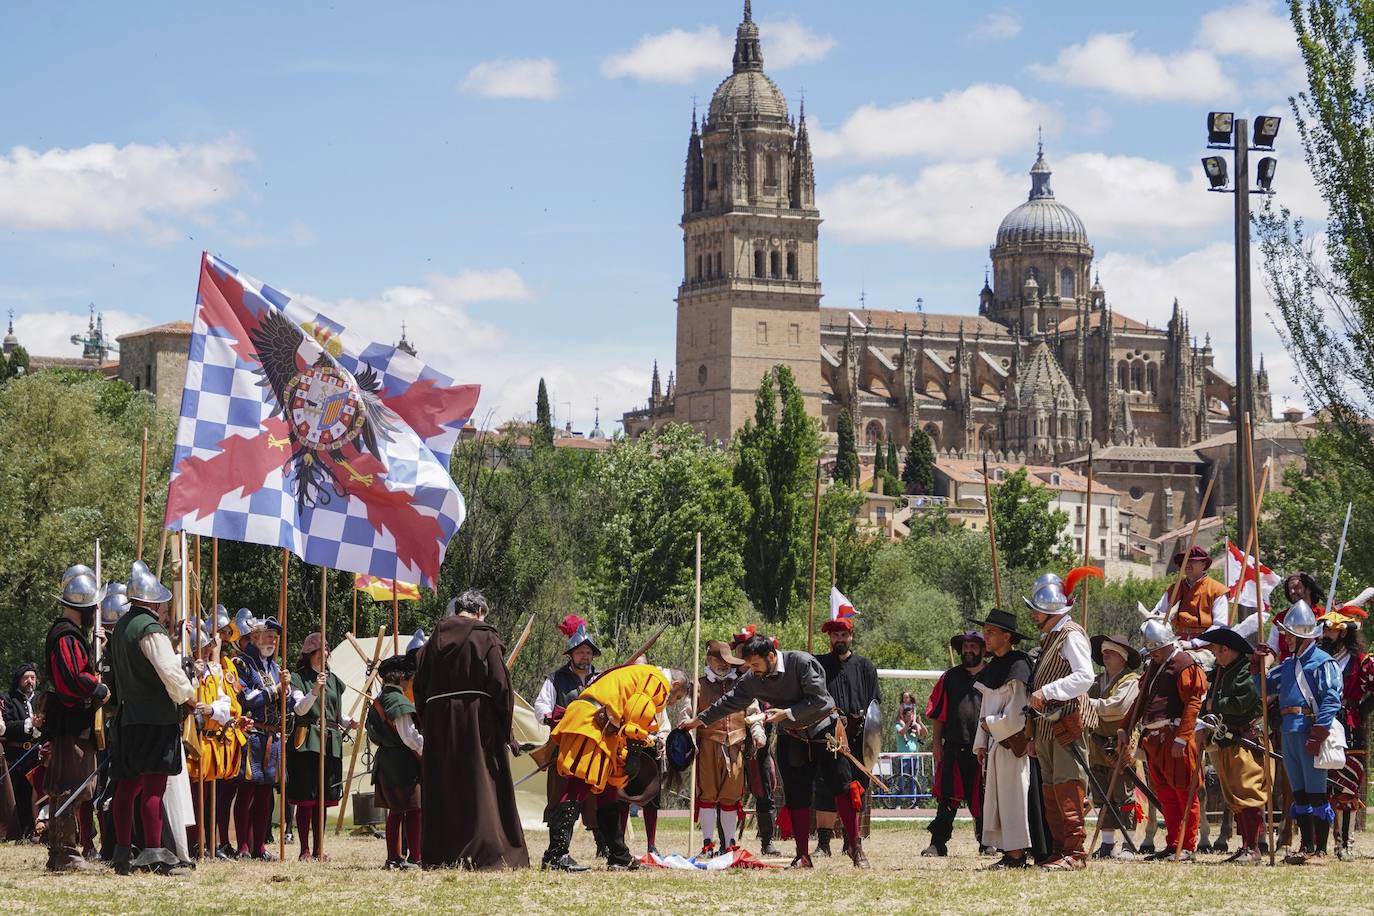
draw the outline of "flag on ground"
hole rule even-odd
[[[1267,606],[1270,593],[1281,581],[1279,576],[1262,563],[1257,563],[1255,558],[1244,555],[1239,547],[1228,539],[1226,543],[1226,580],[1229,593],[1228,599],[1242,606],[1255,607]],[[1260,600],[1256,600],[1256,581],[1258,577]],[[1243,591],[1241,586],[1242,574],[1244,574],[1244,582]]]
[[[477,403],[479,387],[459,384],[394,346],[367,341],[313,308],[242,273],[219,258],[205,254],[202,264],[165,521],[166,527],[203,535],[288,548],[311,564],[434,586],[448,541],[464,520],[464,502],[448,471],[451,449]]]
[[[394,596],[398,601],[419,600],[420,594],[418,585],[412,583],[396,582],[392,580],[360,573],[355,575],[354,588],[363,592],[376,601],[390,601]]]
[[[830,619],[833,620],[854,617],[860,615],[851,602],[836,588],[832,586],[830,601]]]

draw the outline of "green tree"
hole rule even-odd
[[[913,426],[902,472],[902,478],[907,492],[918,494],[931,494],[934,489],[934,479],[935,457],[932,443],[928,434],[918,426]]]
[[[838,438],[834,480],[857,489],[860,471],[852,416],[846,407],[840,411],[838,418]]]
[[[1073,563],[1074,557],[1071,540],[1065,531],[1069,516],[1065,511],[1049,508],[1054,495],[1046,486],[1030,483],[1026,468],[1021,467],[994,486],[992,500],[999,555],[1008,567],[1039,571],[1053,563]]]
[[[30,359],[26,349],[21,345],[16,344],[6,359],[0,356],[0,381],[11,379],[25,374],[29,371]]]
[[[881,440],[875,442],[873,459],[874,479],[878,478],[886,469],[885,462],[885,451]]]
[[[820,440],[817,424],[806,413],[805,404],[790,369],[782,364],[763,377],[757,393],[754,419],[747,421],[734,440],[735,463],[734,478],[749,502],[752,511],[746,524],[743,557],[745,594],[769,622],[785,620],[797,591],[797,579],[807,567],[811,543],[812,502]]]
[[[889,436],[884,464],[885,473],[895,480],[898,479],[900,465],[899,464],[895,441]],[[886,491],[891,495],[897,495],[898,491],[896,488],[890,488]]]
[[[1265,208],[1257,220],[1267,282],[1283,322],[1285,341],[1311,404],[1322,405],[1328,425],[1340,438],[1347,457],[1374,473],[1374,439],[1369,422],[1374,395],[1374,350],[1368,344],[1374,332],[1374,163],[1374,84],[1368,76],[1374,67],[1374,5],[1343,0],[1290,0],[1290,14],[1305,67],[1308,89],[1289,99],[1306,161],[1328,211],[1323,235],[1312,233],[1286,209]]]
[[[538,386],[536,405],[536,420],[533,439],[538,443],[547,446],[551,446],[554,438],[554,433],[548,393],[544,379],[541,376]]]

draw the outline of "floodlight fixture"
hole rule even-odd
[[[1278,133],[1281,120],[1279,116],[1261,116],[1255,119],[1252,145],[1257,148],[1266,149],[1272,149]]]
[[[1208,145],[1230,146],[1234,125],[1234,116],[1232,112],[1209,112],[1207,117]]]
[[[1257,166],[1256,181],[1258,188],[1266,193],[1270,192],[1276,169],[1277,162],[1274,157],[1267,156],[1261,158]]]
[[[1201,160],[1211,190],[1219,190],[1224,188],[1228,181],[1228,172],[1226,163],[1224,158],[1220,156],[1209,156]]]

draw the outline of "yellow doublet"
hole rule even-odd
[[[651,665],[633,665],[610,671],[593,681],[569,706],[551,736],[558,742],[557,771],[561,776],[585,781],[598,795],[609,785],[620,789],[629,780],[623,768],[628,740],[648,741],[653,732],[657,717],[666,705],[670,689],[669,681],[660,669]],[[613,722],[606,735],[594,720],[598,710],[603,708]]]
[[[231,666],[225,665],[225,676],[207,674],[198,685],[195,702],[210,705],[220,698],[221,692],[229,698],[231,723],[225,727],[208,716],[199,737],[200,761],[187,759],[188,776],[194,781],[200,779],[200,766],[205,765],[204,779],[209,780],[232,778],[238,774],[242,762],[242,749],[246,742],[246,735],[233,723],[243,714],[237,698],[237,678]]]

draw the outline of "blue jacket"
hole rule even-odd
[[[1342,706],[1342,678],[1334,659],[1313,642],[1300,656],[1290,656],[1268,672],[1268,690],[1277,696],[1280,708],[1310,705],[1298,684],[1296,674],[1300,670],[1306,681],[1316,707],[1314,725],[1328,728]],[[1304,716],[1283,716],[1282,731],[1287,732],[1306,731],[1308,724]]]
[[[260,724],[269,720],[276,722],[280,717],[277,709],[279,694],[273,697],[273,710],[269,713],[269,687],[276,688],[280,682],[279,668],[274,659],[262,660],[256,646],[248,645],[240,655],[237,666],[241,690],[238,698],[244,713]]]

